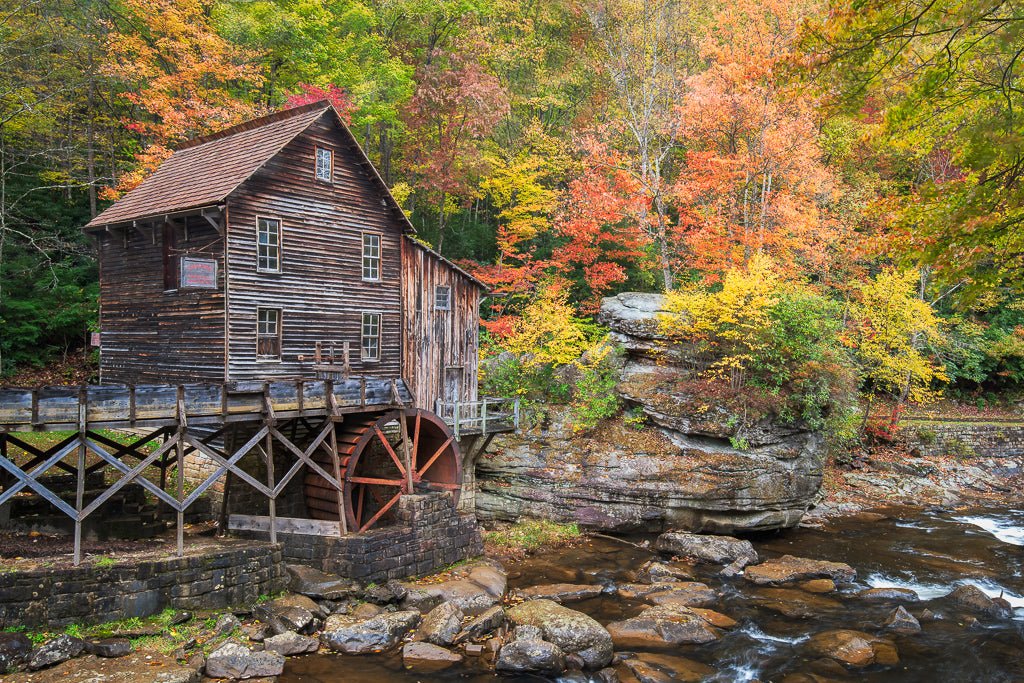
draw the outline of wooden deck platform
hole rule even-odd
[[[269,406],[277,418],[312,417],[387,409],[412,403],[413,397],[406,383],[399,379],[355,377],[336,381],[310,380],[171,385],[95,385],[34,389],[0,388],[0,432],[77,430],[86,424],[90,429],[153,428],[175,426],[184,420],[189,425],[219,425],[263,419]]]

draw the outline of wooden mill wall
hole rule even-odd
[[[229,284],[228,317],[229,379],[263,379],[311,374],[311,361],[299,362],[299,355],[311,356],[317,341],[350,342],[353,374],[380,377],[401,377],[401,320],[400,242],[403,228],[398,218],[383,204],[382,193],[335,121],[328,111],[240,187],[229,200],[228,258]],[[258,306],[282,309],[282,357],[280,361],[256,360],[256,323]],[[280,219],[282,227],[281,274],[257,273],[257,217]],[[360,357],[360,328],[362,312],[382,313],[381,356],[378,362],[363,362]],[[366,230],[381,235],[381,279],[375,283],[361,280],[362,234]],[[334,149],[334,182],[330,184],[314,180],[314,157],[316,145]]]
[[[101,381],[105,383],[192,382],[205,379],[223,381],[225,372],[224,329],[224,282],[223,239],[202,217],[188,219],[188,239],[182,225],[186,219],[178,219],[178,253],[218,259],[218,287],[210,290],[164,290],[163,225],[158,223],[141,229],[124,228],[98,234],[100,277]],[[125,229],[128,233],[127,248],[124,242]]]
[[[457,395],[458,401],[469,402],[477,400],[478,345],[479,337],[479,302],[482,291],[478,285],[431,252],[409,239],[405,239],[403,264],[407,285],[403,297],[404,319],[403,339],[405,363],[403,376],[413,391],[418,407],[434,410],[436,399],[452,400],[453,396],[446,395],[445,378],[447,372],[462,376]],[[451,310],[438,310],[435,304],[435,289],[439,286],[451,287]]]

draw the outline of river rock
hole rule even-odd
[[[421,616],[416,610],[383,613],[368,619],[361,619],[352,615],[332,615],[327,618],[320,636],[322,643],[332,650],[346,654],[364,654],[386,650],[395,646],[414,628],[420,623]]]
[[[318,620],[324,616],[322,609],[319,605],[307,596],[295,594],[291,594],[256,606],[253,611],[255,616],[262,622],[268,625],[275,634],[291,631],[303,634],[310,634],[317,630]]]
[[[317,652],[320,644],[316,638],[299,634],[293,631],[289,631],[284,633],[272,636],[264,640],[264,649],[285,656],[292,656]]]
[[[205,674],[212,678],[243,679],[278,676],[283,672],[285,661],[283,656],[275,652],[255,652],[237,643],[229,641],[225,643],[211,653],[207,658],[205,668]]]
[[[103,639],[88,640],[84,642],[86,652],[97,657],[112,658],[119,658],[129,655],[133,649],[130,640],[126,638],[105,638]]]
[[[713,626],[725,629],[730,629],[736,626],[739,622],[726,615],[710,609],[698,607],[690,607],[691,610],[696,613]]]
[[[293,592],[304,595],[316,600],[342,600],[346,598],[358,596],[360,587],[355,581],[302,565],[285,565],[290,577],[289,589]]]
[[[607,628],[617,648],[668,648],[683,644],[700,644],[717,640],[720,636],[720,632],[698,613],[686,607],[670,605],[661,605],[646,609],[635,617],[609,624]]]
[[[0,674],[4,673],[13,668],[21,666],[29,661],[32,653],[33,646],[29,638],[21,632],[0,632]]]
[[[811,579],[800,583],[799,586],[801,589],[810,593],[818,594],[829,593],[836,590],[836,583],[830,579]]]
[[[691,582],[685,581],[661,581],[654,583],[641,583],[643,584],[629,583],[619,584],[616,588],[616,592],[619,597],[626,600],[640,600],[645,598],[650,594],[685,588]]]
[[[759,585],[774,585],[816,578],[828,578],[838,582],[850,582],[856,577],[856,570],[844,563],[817,560],[789,555],[785,555],[779,558],[772,559],[746,569],[744,575],[747,580]]]
[[[611,635],[603,626],[586,614],[570,609],[550,600],[540,599],[525,602],[511,608],[506,615],[514,625],[533,625],[542,629],[545,640],[558,646],[567,655],[579,655],[587,669],[601,669],[611,661],[613,648]]]
[[[657,653],[639,653],[634,656],[623,659],[622,664],[640,683],[670,683],[674,682],[693,683],[698,683],[717,673],[715,669],[699,662],[687,658]]]
[[[822,632],[814,635],[807,641],[806,648],[812,654],[830,658],[852,668],[861,668],[872,664],[895,665],[899,660],[896,648],[891,641],[858,631],[843,629],[837,629]]]
[[[415,582],[403,584],[408,593],[402,601],[403,609],[414,609],[425,612],[444,602],[451,602],[466,615],[477,616],[500,602],[507,588],[507,579],[504,570],[499,566],[485,562],[462,568],[450,579],[439,583],[425,584]]]
[[[908,634],[920,632],[921,628],[919,621],[912,615],[901,605],[891,612],[881,626],[887,630],[903,634]]]
[[[529,673],[550,674],[557,675],[566,669],[565,656],[561,648],[550,642],[537,639],[517,639],[503,645],[499,651],[495,667],[497,671],[505,673]]]
[[[449,668],[463,661],[463,657],[442,647],[428,642],[419,641],[405,644],[402,649],[402,659],[404,667],[419,673],[432,673]]]
[[[886,587],[882,588],[871,588],[860,591],[855,594],[857,598],[865,600],[884,602],[915,602],[919,600],[918,594],[912,589],[896,587]]]
[[[731,536],[699,534],[680,532],[667,532],[657,538],[656,548],[661,551],[690,558],[698,562],[725,565],[735,565],[740,568],[758,561],[758,556],[751,543]]]
[[[385,584],[368,586],[362,590],[363,597],[369,602],[380,605],[388,605],[401,602],[407,596],[408,590],[406,586],[395,580],[389,580]]]
[[[506,620],[506,615],[504,610],[499,604],[487,610],[464,625],[462,629],[456,637],[454,642],[457,644],[476,639],[494,631],[503,625]]]
[[[442,603],[425,615],[420,626],[417,631],[416,638],[425,642],[440,646],[451,645],[461,629],[464,616],[460,609],[451,603]]]
[[[687,582],[681,586],[667,590],[651,593],[644,597],[645,601],[658,605],[677,605],[687,607],[705,607],[715,604],[719,598],[718,594],[704,583],[696,582]]]
[[[46,642],[32,654],[27,667],[31,670],[37,670],[53,666],[78,656],[84,651],[85,644],[82,639],[64,634]]]
[[[540,599],[547,599],[562,603],[578,601],[593,598],[602,594],[603,590],[602,586],[589,584],[561,584],[538,585],[518,590],[515,595],[525,600]]]
[[[800,590],[781,588],[762,588],[755,591],[752,595],[751,600],[753,604],[776,612],[790,618],[811,618],[819,616],[823,613],[840,611],[844,609],[843,604],[835,600]]]
[[[964,584],[956,588],[945,597],[959,607],[994,617],[1003,617],[1009,615],[1009,610],[1003,605],[999,604],[974,585]]]
[[[642,565],[635,575],[636,581],[643,583],[655,583],[665,581],[683,581],[695,578],[695,572],[691,565],[675,562],[668,563],[651,560]]]

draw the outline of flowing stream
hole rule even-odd
[[[717,567],[698,567],[699,579],[723,594],[715,609],[740,622],[715,643],[677,647],[670,653],[711,665],[718,673],[705,680],[717,682],[826,680],[923,682],[1024,682],[1024,507],[949,512],[898,508],[883,509],[884,519],[855,516],[832,521],[822,529],[798,529],[752,538],[762,559],[785,554],[850,563],[858,572],[857,587],[821,596],[793,590],[796,601],[780,606],[765,600],[762,592],[741,577],[726,580],[717,575]],[[656,555],[651,551],[598,537],[578,547],[552,551],[508,567],[510,588],[561,582],[602,584],[610,587],[631,580],[630,573]],[[495,676],[480,658],[469,658],[463,667],[431,675],[403,672],[399,654],[365,657],[320,655],[290,660],[280,683],[357,683],[383,681],[495,681]],[[891,638],[898,648],[900,663],[892,667],[874,666],[846,673],[832,669],[826,675],[802,646],[812,634],[834,628],[854,629]],[[928,609],[936,617],[922,620],[922,632],[908,636],[884,633],[880,626],[895,604],[869,602],[852,594],[867,587],[902,587],[914,589],[922,600],[905,606],[916,617]],[[980,616],[974,624],[943,597],[965,582],[976,586],[992,597],[1001,596],[1015,608],[1011,617],[999,619]],[[637,615],[647,604],[621,599],[610,591],[595,599],[567,604],[605,623]],[[630,537],[629,542],[641,543],[651,539]],[[543,680],[540,676],[505,680]],[[818,674],[821,678],[804,677],[797,674]]]

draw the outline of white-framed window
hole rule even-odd
[[[375,233],[362,233],[362,279],[365,280],[375,281],[380,280],[381,238],[379,234]]]
[[[435,310],[444,310],[446,311],[451,309],[451,288],[448,286],[435,286]]]
[[[267,361],[281,361],[282,315],[281,309],[275,308],[257,308],[257,345],[256,354],[258,360]]]
[[[281,272],[281,221],[277,219],[258,217],[257,222],[257,272]]]
[[[367,313],[362,313],[361,328],[361,359],[364,361],[376,361],[380,360],[381,320],[382,316],[380,313]]]
[[[329,183],[333,181],[333,151],[329,149],[321,147],[316,147],[315,154],[315,176],[317,180]]]

